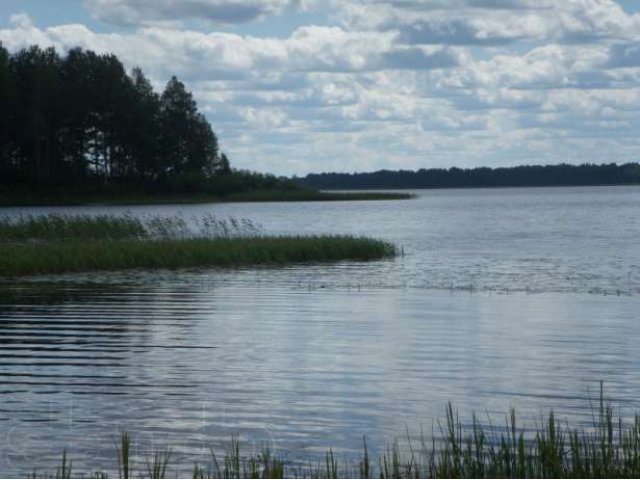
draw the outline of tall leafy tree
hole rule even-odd
[[[13,163],[14,151],[13,140],[9,130],[12,122],[13,106],[13,99],[14,97],[9,54],[0,41],[0,178],[4,178],[12,180],[15,173]]]
[[[134,68],[131,74],[133,85],[133,100],[130,105],[131,114],[129,119],[131,123],[128,129],[128,144],[130,145],[133,164],[133,176],[138,180],[153,183],[162,175],[165,167],[162,160],[162,152],[161,148],[162,132],[160,121],[161,117],[161,109],[160,98],[154,91],[150,82],[140,68]]]
[[[14,113],[10,134],[17,146],[17,167],[20,176],[35,184],[43,184],[50,181],[52,173],[54,174],[60,146],[57,129],[60,116],[60,59],[53,48],[43,50],[35,46],[19,52],[11,57],[11,71],[15,87],[14,94]]]
[[[229,160],[226,154],[223,152],[220,157],[220,166],[218,172],[219,173],[223,175],[227,175],[231,173],[231,169]]]
[[[36,46],[10,54],[0,43],[0,184],[12,187],[19,185],[33,189],[42,189],[75,186],[86,189],[101,184],[132,185],[159,190],[171,185],[188,185],[205,190],[213,177],[229,170],[228,159],[219,157],[217,138],[206,118],[199,113],[193,96],[177,78],[173,77],[161,95],[157,94],[143,72],[136,68],[129,75],[117,57],[74,48],[62,58],[52,48],[44,50]]]

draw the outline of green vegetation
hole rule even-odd
[[[0,184],[8,191],[24,189],[34,192],[45,192],[57,189],[128,187],[134,185],[146,191],[164,193],[197,191],[207,186],[208,182],[231,173],[228,157],[219,151],[217,138],[206,118],[199,111],[192,95],[175,76],[158,95],[140,69],[135,68],[128,74],[117,56],[74,48],[61,57],[53,48],[44,49],[34,46],[10,54],[0,43]]]
[[[50,214],[46,215],[29,215],[10,218],[0,218],[0,243],[21,242],[34,242],[39,243],[63,240],[68,241],[95,240],[121,240],[128,239],[137,240],[203,238],[258,237],[261,228],[247,219],[219,219],[212,215],[206,215],[192,218],[190,224],[181,215],[167,216],[153,216],[135,217],[129,214],[117,216],[109,215],[81,215]]]
[[[199,112],[192,94],[176,77],[171,78],[161,93],[155,92],[150,82],[138,67],[127,73],[118,57],[75,48],[61,56],[52,48],[44,49],[34,46],[11,53],[0,44],[0,205],[30,205],[112,203],[119,204],[230,201],[260,201],[393,199],[397,196],[334,196],[298,186],[294,181],[283,177],[233,169],[226,154],[220,151],[217,137],[204,115]]]
[[[374,239],[344,236],[308,236],[304,237],[203,238],[172,240],[112,240],[48,242],[3,245],[0,260],[0,276],[25,275],[139,268],[149,269],[215,266],[278,265],[294,263],[328,262],[345,260],[366,261],[394,256],[394,248],[389,244]]]
[[[390,192],[325,192],[308,189],[299,189],[295,190],[258,190],[232,194],[223,198],[223,200],[237,202],[289,201],[351,201],[360,200],[364,201],[379,200],[393,200],[410,199],[415,196],[411,194]]]
[[[348,190],[346,189],[402,189],[441,188],[502,187],[604,185],[640,184],[640,163],[628,163],[623,165],[611,164],[597,165],[593,164],[573,165],[566,164],[554,165],[527,165],[503,168],[491,168],[483,167],[467,169],[456,168],[444,169],[420,169],[416,171],[403,170],[393,171],[387,170],[365,173],[332,173],[310,174],[302,178],[295,179],[299,185],[309,188]]]
[[[2,251],[0,258],[0,276],[10,276],[140,268],[152,269],[214,266],[279,265],[293,263],[326,262],[346,260],[365,261],[395,256],[395,248],[388,243],[368,238],[344,236],[306,236],[284,237],[262,235],[258,226],[245,219],[219,220],[211,216],[204,216],[188,222],[180,216],[135,218],[127,215],[116,217],[104,215],[94,217],[86,215],[75,216],[50,215],[21,217],[11,220],[0,220],[0,244]]]
[[[213,450],[203,464],[196,463],[191,474],[192,478],[428,478],[640,478],[640,416],[636,415],[634,422],[626,425],[621,419],[614,421],[612,408],[604,403],[601,396],[598,412],[594,412],[592,425],[578,429],[558,420],[552,412],[532,430],[518,424],[515,413],[512,409],[503,428],[484,428],[474,414],[470,425],[462,422],[449,403],[446,410],[446,419],[432,430],[440,435],[428,440],[422,434],[417,441],[407,437],[407,446],[401,448],[397,441],[385,448],[376,461],[372,459],[364,438],[359,460],[337,458],[331,449],[321,458],[305,462],[290,462],[276,455],[265,445],[260,453],[243,454],[239,438],[234,436],[225,449],[224,457],[219,458]],[[161,478],[167,473],[175,475],[171,468],[171,450],[154,450],[151,458],[135,459],[130,457],[131,436],[125,432],[115,450],[120,478],[136,477]],[[71,466],[66,450],[63,454],[62,466],[56,470],[71,475]],[[99,471],[97,476],[107,474]]]
[[[143,238],[149,236],[150,231],[142,220],[126,215],[118,217],[106,215],[77,215],[73,216],[56,214],[38,216],[32,215],[19,217],[15,219],[7,218],[0,218],[0,242],[20,242],[32,240],[50,241],[55,240],[78,239],[112,239]]]
[[[145,192],[135,193],[135,189],[125,192],[102,191],[99,189],[95,191],[78,193],[64,192],[14,192],[6,194],[0,193],[0,206],[72,205],[100,204],[107,205],[169,204],[183,204],[236,202],[342,201],[389,200],[411,199],[415,196],[407,193],[391,192],[327,192],[298,187],[300,188],[274,188],[241,190],[223,195],[203,193],[183,194],[156,194]]]

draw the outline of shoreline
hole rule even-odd
[[[223,196],[202,194],[184,195],[126,194],[68,194],[64,193],[40,194],[6,194],[0,193],[0,207],[80,206],[95,206],[160,205],[183,204],[236,203],[302,202],[361,201],[394,200],[407,200],[415,197],[412,193],[378,192],[329,192],[300,189],[302,190],[260,190],[231,194]]]

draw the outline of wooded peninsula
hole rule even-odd
[[[215,201],[335,200],[393,198],[385,195],[353,195],[324,193],[300,186],[287,178],[233,169],[226,154],[220,151],[217,137],[204,115],[200,113],[192,94],[178,78],[172,77],[162,92],[157,94],[149,80],[138,67],[128,73],[116,55],[100,54],[75,47],[62,56],[52,48],[45,49],[35,46],[11,53],[0,44],[0,205],[35,204],[202,202]]]

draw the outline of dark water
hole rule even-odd
[[[0,283],[0,473],[13,477],[55,467],[65,446],[73,456],[74,470],[113,469],[115,460],[112,438],[123,430],[134,431],[139,458],[155,446],[173,445],[175,468],[191,469],[194,461],[205,461],[209,445],[218,447],[237,432],[249,451],[265,441],[292,460],[313,457],[330,445],[344,456],[358,451],[363,433],[375,449],[407,431],[429,430],[449,399],[468,417],[473,409],[499,423],[512,404],[530,425],[550,408],[575,423],[591,420],[589,397],[597,397],[598,381],[604,379],[606,394],[624,417],[640,408],[640,243],[640,187],[603,188],[454,190],[425,192],[412,201],[127,207],[130,212],[249,218],[262,225],[266,233],[361,233],[390,240],[403,248],[405,256],[391,261],[266,269],[91,273]],[[53,209],[3,209],[4,214],[47,212]],[[90,207],[55,211],[119,211],[123,208]]]

